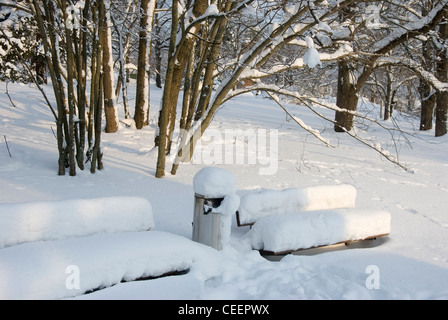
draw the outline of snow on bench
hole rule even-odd
[[[237,222],[238,226],[252,225],[259,219],[263,217],[275,215],[306,211],[332,209],[345,208],[354,208],[355,204],[357,192],[356,188],[351,185],[344,184],[334,185],[314,186],[302,188],[292,188],[279,191],[271,190],[265,190],[253,193],[248,193],[241,198],[240,205],[237,214]]]
[[[370,239],[388,235],[390,232],[390,225],[391,217],[389,213],[381,210],[359,209],[335,209],[333,210],[324,210],[304,212],[293,214],[278,215],[260,218],[248,232],[245,236],[249,241],[253,249],[262,251],[267,254],[282,254],[300,250],[346,242]]]
[[[55,299],[71,297],[126,281],[159,276],[188,270],[194,259],[198,259],[206,248],[186,238],[168,233],[154,230],[152,207],[146,199],[135,197],[111,197],[104,198],[21,203],[15,204],[0,204],[0,299]]]
[[[205,254],[204,250],[213,250],[181,236],[161,231],[152,230],[148,232],[130,232],[94,235],[86,237],[62,239],[55,241],[32,242],[0,249],[0,299],[62,299],[78,296],[95,290],[112,286],[121,282],[137,280],[143,278],[153,278],[190,269],[193,263],[203,257],[210,257],[210,252]]]
[[[154,227],[152,208],[150,203],[146,199],[138,197],[106,197],[102,198],[65,200],[19,203],[0,203],[0,248],[27,242],[63,239],[70,237],[78,237],[104,233],[132,231],[147,231]]]
[[[241,202],[237,214],[237,226],[251,225],[251,230],[245,235],[254,249],[270,254],[279,254],[339,243],[369,239],[384,236],[390,234],[390,214],[384,211],[363,209],[356,209],[355,205],[357,192],[356,188],[348,184],[316,186],[304,188],[292,188],[279,191],[267,190],[247,194],[241,198]]]

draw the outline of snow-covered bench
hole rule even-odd
[[[269,254],[282,254],[317,247],[362,240],[372,239],[389,235],[391,218],[388,212],[380,210],[355,208],[356,190],[352,185],[337,185],[335,186],[321,186],[298,189],[288,189],[280,191],[265,190],[260,192],[247,194],[241,198],[241,203],[237,213],[237,222],[239,226],[250,225],[251,229],[245,234],[245,239],[249,241],[253,249]]]
[[[241,199],[237,214],[236,213],[238,226],[252,225],[261,218],[269,216],[292,213],[307,211],[344,208],[354,208],[356,200],[357,192],[356,188],[351,185],[344,184],[332,185],[315,186],[300,188],[292,188],[281,190],[263,190],[256,192],[251,192],[243,196]]]
[[[155,230],[151,205],[146,199],[134,197],[113,197],[92,199],[8,204],[0,204],[0,299],[51,299],[68,298],[125,281],[155,277],[188,270],[204,248],[186,238],[172,234]]]
[[[350,242],[377,238],[390,234],[390,213],[381,210],[355,209],[334,209],[332,210],[324,210],[303,212],[294,214],[289,214],[265,217],[256,222],[246,235],[250,242],[253,249],[262,251],[267,254],[282,254],[312,248]]]

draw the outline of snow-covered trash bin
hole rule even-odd
[[[204,244],[219,250],[226,246],[230,243],[231,217],[237,210],[241,201],[236,194],[236,180],[234,175],[229,171],[220,168],[206,167],[197,172],[193,180],[193,184],[195,195],[195,200],[193,226],[193,233],[192,240]]]

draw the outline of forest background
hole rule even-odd
[[[150,80],[163,89],[154,145],[159,150],[155,177],[160,178],[167,174],[166,162],[167,156],[175,156],[170,173],[176,174],[180,163],[191,160],[195,146],[210,124],[217,110],[232,98],[248,92],[264,92],[289,114],[284,104],[294,102],[315,111],[316,116],[334,124],[334,134],[348,134],[403,168],[397,157],[359,136],[354,128],[358,125],[376,125],[390,132],[402,131],[390,117],[396,111],[420,117],[420,131],[434,130],[436,138],[447,133],[447,74],[448,70],[447,41],[447,0],[404,1],[328,0],[303,1],[273,0],[190,0],[186,1],[152,0],[55,0],[0,0],[0,81],[32,83],[39,88],[55,120],[58,151],[58,175],[74,175],[89,162],[91,173],[102,168],[101,134],[117,132],[120,121],[139,130],[149,125]],[[383,121],[379,121],[358,109],[359,97],[365,97],[380,105]],[[296,117],[291,116],[295,122],[325,144],[329,144],[318,132]],[[130,79],[136,79],[135,101],[128,101],[127,89]],[[49,100],[42,86],[50,82],[54,92],[55,102]],[[315,106],[327,108],[334,111],[334,118],[325,117]],[[118,107],[123,108],[123,118],[119,117]]]

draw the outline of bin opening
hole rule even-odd
[[[204,202],[203,209],[204,214],[206,215],[214,211],[213,210],[213,209],[218,208],[221,204],[223,200],[223,198],[204,198]]]

